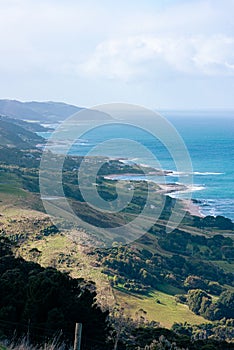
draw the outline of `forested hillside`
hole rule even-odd
[[[233,223],[228,219],[221,216],[200,218],[187,213],[179,227],[167,234],[166,224],[176,201],[167,195],[162,213],[146,234],[130,244],[126,245],[122,238],[112,243],[112,247],[93,248],[93,239],[99,240],[82,227],[70,228],[61,221],[57,228],[45,212],[40,196],[39,181],[39,169],[42,152],[40,148],[30,147],[29,139],[36,143],[38,136],[31,131],[27,130],[28,124],[21,126],[14,122],[3,119],[1,124],[4,135],[12,136],[12,145],[2,144],[0,155],[0,227],[1,239],[0,290],[0,324],[2,338],[10,337],[14,329],[20,335],[30,332],[31,341],[39,343],[62,329],[63,335],[62,340],[72,343],[75,322],[84,323],[83,349],[90,349],[91,343],[95,345],[94,349],[112,349],[116,341],[120,349],[142,349],[151,344],[151,349],[166,348],[167,344],[176,343],[178,349],[205,349],[209,344],[209,349],[231,349],[234,336],[233,315],[234,306],[233,261]],[[121,224],[134,218],[142,209],[148,188],[154,193],[152,205],[159,205],[165,196],[155,184],[134,181],[134,196],[120,216],[100,213],[88,207],[80,191],[76,175],[83,157],[66,156],[63,169],[63,183],[64,193],[78,216],[98,227]],[[116,197],[116,187],[121,194],[133,184],[128,181],[113,181],[105,177],[109,174],[141,173],[137,166],[123,165],[120,161],[106,158],[105,165],[100,168],[97,179],[98,193],[108,201]],[[90,171],[97,162],[103,162],[103,158],[99,159],[90,157],[88,164]],[[27,139],[16,139],[13,136],[20,131]],[[152,220],[149,210],[144,220]],[[48,167],[48,176],[54,178],[54,173],[50,173]],[[87,172],[87,187],[91,186]],[[58,156],[53,155],[53,161],[59,160]],[[181,202],[181,210],[186,210]]]

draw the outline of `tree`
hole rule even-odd
[[[124,307],[119,307],[121,306],[117,305],[112,309],[111,314],[110,320],[112,327],[111,336],[111,340],[113,343],[113,350],[117,350],[118,348],[119,343],[123,344],[126,342],[135,326],[133,321],[130,317],[126,316],[126,311]]]
[[[217,302],[217,307],[221,309],[222,317],[229,318],[234,318],[234,292],[230,291],[227,290],[222,293],[221,294]]]
[[[94,282],[87,282],[82,279],[75,279],[52,268],[43,268],[37,264],[27,262],[20,258],[15,258],[11,253],[7,246],[4,249],[4,242],[0,241],[0,318],[1,324],[11,321],[6,329],[6,333],[12,334],[15,329],[18,336],[27,333],[29,319],[31,340],[36,342],[41,341],[41,337],[52,336],[54,332],[62,330],[65,338],[73,340],[73,334],[75,322],[83,324],[83,336],[87,344],[91,346],[96,342],[102,344],[106,341],[108,333],[108,311],[103,312],[96,302],[96,294]],[[103,345],[98,349],[104,349]]]
[[[189,275],[185,280],[184,285],[187,289],[205,289],[207,285],[206,284],[203,279],[198,276],[193,275]]]
[[[196,314],[201,314],[201,312],[204,312],[204,307],[210,305],[211,301],[211,297],[205,292],[204,291],[199,289],[194,289],[196,290],[189,290],[187,297],[187,302],[190,309],[191,310]],[[210,300],[210,304],[209,302]]]

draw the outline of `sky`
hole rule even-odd
[[[150,108],[186,109],[219,108],[234,109],[234,0],[91,0],[0,0],[0,98],[18,99],[23,101],[36,100],[47,100],[61,101],[87,107],[105,103],[120,102],[137,104]]]

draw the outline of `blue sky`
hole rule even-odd
[[[11,98],[25,100],[55,100],[86,106],[112,102],[124,102],[137,104],[152,108],[234,108],[234,0],[122,0],[118,1],[108,0],[39,0],[0,0],[0,98]]]

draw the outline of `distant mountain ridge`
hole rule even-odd
[[[28,122],[21,119],[14,118],[0,115],[0,122],[3,121],[17,125],[29,131],[34,132],[45,132],[51,130],[51,128],[45,127],[40,124],[38,123],[40,122]]]
[[[83,110],[86,113],[82,113],[78,116],[80,121],[103,120],[113,120],[113,117],[108,113],[94,109],[88,109],[71,105],[61,102],[39,102],[35,101],[29,102],[21,102],[16,100],[12,100],[0,99],[0,115],[20,120],[33,121],[37,122],[41,124],[55,124],[63,121],[69,117]]]
[[[13,118],[19,119],[32,120],[44,123],[55,123],[63,120],[75,113],[79,112],[83,108],[60,102],[54,102],[50,101],[46,102],[38,102],[34,101],[30,102],[23,102],[15,100],[0,99],[0,115],[7,116]]]
[[[19,120],[11,118],[8,118],[4,116],[0,116],[0,146],[16,147],[23,149],[28,149],[35,148],[39,144],[44,143],[44,139],[40,136],[35,133],[35,131],[41,131],[45,128],[36,123],[29,123]]]

